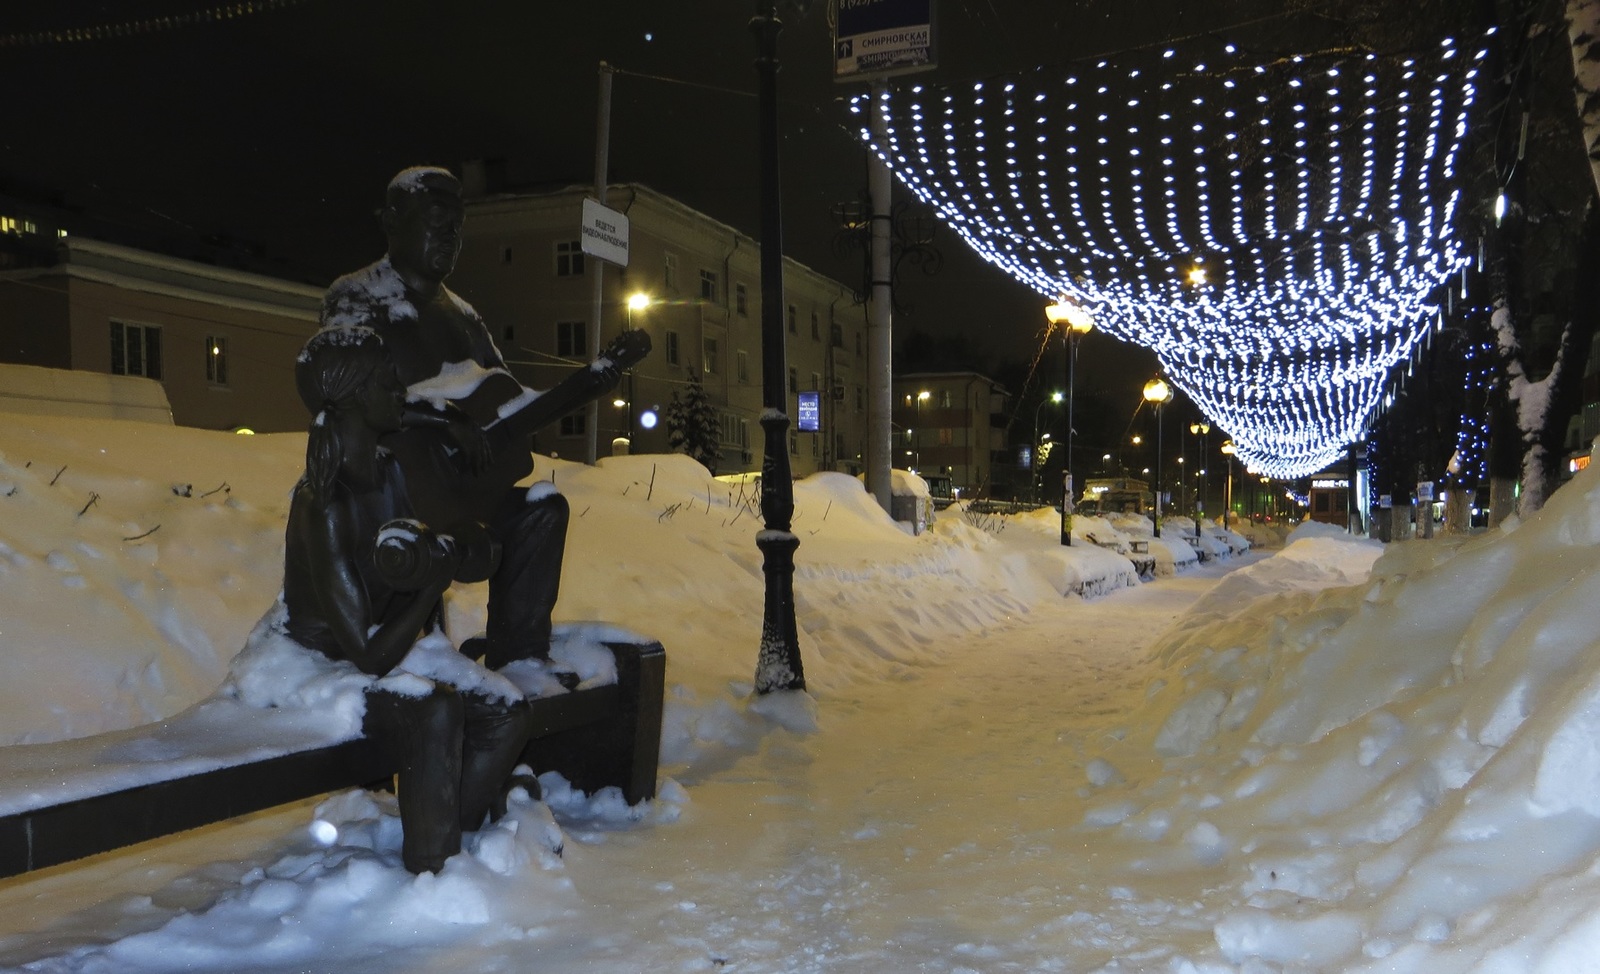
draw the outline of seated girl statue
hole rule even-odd
[[[422,650],[442,642],[442,595],[454,576],[465,577],[462,547],[445,537],[433,538],[413,520],[400,468],[379,443],[381,437],[402,427],[404,390],[383,341],[370,328],[326,328],[308,340],[295,365],[299,395],[315,417],[309,431],[305,473],[293,490],[288,520],[283,598],[288,636],[303,646],[349,663],[376,679],[365,691],[364,732],[392,754],[400,769],[398,795],[403,834],[402,859],[410,872],[437,871],[460,849],[462,832],[477,829],[500,794],[531,733],[529,709],[514,685],[450,650],[452,665],[429,665]],[[395,540],[393,523],[411,526],[406,543],[425,539],[427,557],[409,562],[404,584],[383,563],[380,542]],[[447,682],[441,674],[468,672],[468,678]]]

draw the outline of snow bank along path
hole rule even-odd
[[[1089,601],[1060,595],[1086,562],[1010,528],[995,535],[954,518],[919,539],[888,525],[857,485],[826,477],[800,485],[798,606],[812,699],[748,700],[761,584],[751,505],[672,458],[636,457],[591,468],[542,463],[573,501],[575,551],[558,615],[630,626],[666,638],[670,659],[663,798],[635,811],[551,785],[549,805],[522,804],[437,877],[406,877],[395,862],[393,808],[360,795],[276,813],[0,887],[0,964],[51,972],[528,970],[947,971],[1246,972],[1568,972],[1592,969],[1600,937],[1600,468],[1582,473],[1535,518],[1474,539],[1378,546],[1304,532],[1273,557],[1216,563]],[[274,585],[284,497],[298,463],[299,437],[259,438],[246,449],[194,431],[125,431],[61,423],[0,432],[0,505],[0,571],[0,690],[9,740],[67,736],[168,715],[210,691]],[[450,606],[458,634],[481,625],[481,603],[465,591]],[[223,480],[233,491],[202,499],[197,485]]]

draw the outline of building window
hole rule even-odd
[[[738,282],[735,286],[735,309],[737,314],[741,316],[748,316],[748,294],[746,285]]]
[[[509,342],[514,341],[515,332],[514,325],[508,324],[503,327],[502,336],[504,341]]]
[[[788,368],[788,381],[790,394],[796,394],[799,392],[798,371],[795,367]]]
[[[788,305],[786,311],[787,329],[790,334],[798,334],[797,321],[797,308],[793,305]]]
[[[111,373],[121,375],[142,376],[154,379],[161,379],[161,328],[154,326],[127,324],[113,320],[110,324]]]
[[[792,430],[789,433],[789,450],[792,455],[798,456],[799,452],[798,443],[798,433]]]
[[[703,338],[703,371],[708,374],[716,374],[720,372],[718,344],[716,338]]]
[[[822,434],[814,433],[810,436],[811,444],[811,453],[813,458],[820,458],[821,450]]]
[[[737,377],[738,381],[742,383],[748,383],[750,379],[748,364],[748,353],[744,350],[736,351]]]
[[[587,354],[586,341],[586,323],[581,321],[564,321],[556,323],[556,346],[558,355],[564,357],[582,357]]]
[[[721,414],[721,442],[738,447],[742,449],[749,446],[748,423],[733,413],[725,412]]]
[[[663,274],[664,288],[675,291],[678,283],[678,258],[676,254],[667,251],[664,255]]]
[[[720,291],[718,275],[713,271],[702,269],[700,273],[700,299],[715,303],[720,303]]]
[[[863,355],[863,339],[862,332],[858,330],[855,333],[855,354],[859,357]]]
[[[584,272],[584,263],[585,257],[581,248],[581,241],[560,241],[555,244],[555,259],[556,275],[560,277],[581,276]]]
[[[677,331],[667,330],[665,334],[664,358],[668,365],[676,366],[680,364],[679,337]]]
[[[512,262],[513,258],[513,248],[509,246],[502,247],[502,262],[508,264]]]
[[[577,437],[586,435],[586,415],[582,412],[574,412],[561,417],[559,424],[559,435],[563,437]]]
[[[940,407],[947,409],[952,407],[952,393],[948,390],[942,390],[939,394],[939,401]]]
[[[816,312],[812,312],[810,316],[810,324],[811,336],[814,341],[821,341],[820,328],[820,317]]]
[[[821,376],[819,373],[813,372],[811,374],[811,390],[820,391],[822,387]]]
[[[865,392],[864,387],[860,385],[855,385],[855,407],[857,412],[865,411]]]
[[[227,339],[222,336],[208,336],[206,340],[206,353],[205,372],[208,383],[219,385],[224,385],[228,384]]]

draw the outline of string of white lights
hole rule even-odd
[[[1141,52],[1070,71],[1040,71],[960,86],[911,85],[853,99],[863,138],[911,192],[981,256],[1048,298],[1078,301],[1109,333],[1152,348],[1172,381],[1233,438],[1239,457],[1253,470],[1284,479],[1314,472],[1337,460],[1381,406],[1389,374],[1408,359],[1435,317],[1434,292],[1468,258],[1451,225],[1460,201],[1454,169],[1485,51],[1469,55],[1447,40],[1430,56],[1304,56],[1251,64],[1236,48],[1201,40],[1160,52]],[[875,144],[864,114],[881,112],[888,135]]]

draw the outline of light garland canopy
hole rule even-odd
[[[1438,311],[1432,296],[1468,259],[1454,228],[1461,193],[1455,169],[1485,51],[1467,52],[1448,40],[1426,55],[1298,55],[1257,63],[1231,46],[1205,40],[1062,69],[1047,69],[960,85],[910,85],[852,99],[862,137],[906,187],[983,257],[1050,299],[1078,301],[1110,333],[1153,349],[1170,379],[1231,437],[1249,468],[1285,479],[1324,469],[1357,439],[1381,404],[1390,371],[1412,354]],[[865,112],[882,112],[888,135],[876,143]]]

